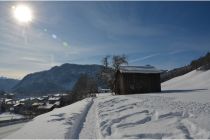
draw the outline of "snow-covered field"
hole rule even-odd
[[[210,71],[193,71],[185,75],[175,78],[162,84],[163,93],[127,95],[125,96],[101,97],[97,99],[98,105],[98,115],[102,138],[189,138],[210,138],[210,89],[209,91],[210,83]]]
[[[32,121],[26,124],[23,128],[6,138],[56,138],[60,139],[67,138],[140,138],[199,138],[210,138],[210,92],[209,88],[210,84],[210,71],[193,71],[187,74],[170,80],[162,84],[163,93],[143,94],[113,96],[110,94],[103,94],[94,99],[90,98],[83,100],[63,108],[57,109],[37,117]]]
[[[187,103],[176,101],[171,98],[160,96],[150,95],[152,96],[136,96],[138,95],[128,97],[122,96],[102,98],[98,99],[98,115],[101,133],[101,138],[164,138],[210,138],[210,134],[209,121],[210,116],[203,107],[207,108],[210,104],[206,105],[200,105],[199,104],[197,108],[197,103]]]
[[[1,113],[0,116],[0,121],[3,121],[15,119],[21,119],[25,117],[22,115],[12,113],[8,112],[4,112],[6,113]]]

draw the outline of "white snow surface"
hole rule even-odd
[[[210,139],[210,92],[209,88],[210,84],[210,71],[196,71],[196,70],[189,73],[162,83],[162,92],[160,93],[141,94],[129,95],[122,95],[100,94],[94,99],[90,98],[83,100],[69,106],[54,110],[50,112],[37,117],[33,121],[28,123],[21,129],[7,138],[62,138],[92,138],[90,139],[105,138],[107,139],[112,138],[119,138],[117,139],[126,138],[153,138],[157,139],[164,138],[189,139],[193,138],[200,139],[204,138],[206,139]]]
[[[209,79],[210,75],[210,71],[196,71],[196,70],[187,74],[170,80],[162,84],[163,93],[144,94],[126,95],[120,96],[98,97],[97,101],[98,103],[98,115],[101,133],[101,138],[153,138],[157,139],[162,138],[176,138],[189,139],[194,138],[198,139],[202,138],[209,139],[210,137],[210,89],[209,91],[210,81]]]
[[[4,113],[0,113],[0,121],[3,121],[15,119],[20,119],[24,118],[24,116],[19,114],[9,113],[11,112],[6,112]]]
[[[77,138],[77,135],[80,128],[80,122],[84,116],[85,112],[88,108],[92,101],[91,97],[80,101],[73,104],[59,109],[55,109],[52,111],[38,116],[31,121],[27,123],[19,130],[12,134],[5,138],[8,139],[58,139],[66,139]]]

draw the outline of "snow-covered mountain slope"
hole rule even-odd
[[[184,101],[193,101],[201,103],[206,103],[210,102],[210,70],[206,71],[203,71],[195,70],[182,76],[177,77],[163,83],[162,84],[162,89],[163,93],[170,93],[172,94],[167,94],[164,96],[170,96],[177,97],[175,98]]]
[[[201,138],[210,139],[210,96],[209,83],[210,71],[193,71],[187,74],[170,80],[162,84],[162,93],[141,94],[114,96],[110,94],[101,94],[92,100],[89,98],[66,107],[55,110],[37,117],[18,131],[7,138],[92,138],[119,138],[117,139],[126,138],[156,138],[154,139],[164,138],[201,139]]]
[[[209,88],[210,86],[210,70],[206,71],[194,70],[182,76],[177,77],[163,83],[162,85],[162,89],[172,89],[176,90],[183,89],[191,89],[189,90],[195,89],[199,89],[204,90]]]
[[[81,74],[86,74],[91,77],[95,77],[100,71],[102,67],[101,65],[89,65],[69,64],[67,63],[60,66],[55,66],[48,70],[29,74],[24,77],[20,82],[13,87],[13,92],[17,93],[17,96],[38,96],[60,92],[65,92],[71,90],[76,82],[79,78]]]
[[[0,93],[2,91],[11,92],[13,87],[20,81],[16,79],[4,78],[6,77],[0,77]]]

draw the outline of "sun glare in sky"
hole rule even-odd
[[[28,23],[32,21],[33,19],[32,11],[30,7],[26,5],[17,5],[12,7],[13,11],[13,15],[16,20],[21,23]]]

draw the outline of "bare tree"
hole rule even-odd
[[[119,69],[120,65],[124,64],[128,64],[127,57],[124,55],[116,55],[112,56],[112,63],[110,64],[109,62],[110,56],[108,55],[104,57],[101,62],[102,62],[103,67],[101,71],[101,78],[108,86],[109,87],[112,89],[113,89],[113,83],[115,79],[114,80],[115,75],[114,77],[115,72]]]
[[[110,66],[109,59],[110,59],[110,55],[107,55],[103,58],[102,58],[101,62],[103,66],[100,73],[100,77],[104,83],[104,86],[106,86],[110,87],[110,82],[112,79],[112,72],[113,74],[112,70],[113,71]]]
[[[120,65],[124,64],[128,64],[127,58],[126,55],[122,54],[124,55],[114,55],[112,58],[112,65],[115,71],[117,71],[119,69]]]
[[[108,55],[106,55],[103,59],[102,57],[102,61],[101,61],[103,66],[104,66],[105,69],[107,69],[109,65],[109,60],[110,56]]]

